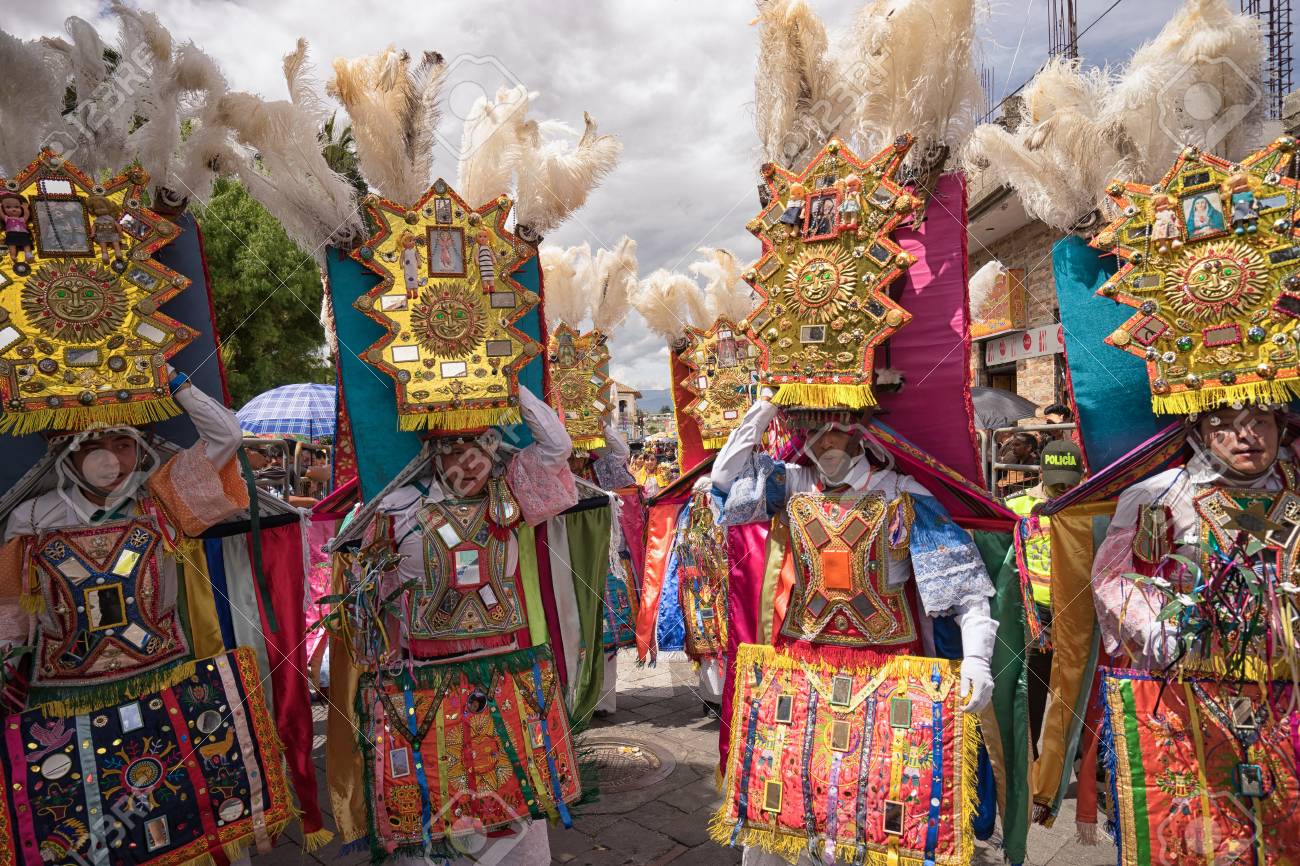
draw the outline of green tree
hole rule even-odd
[[[215,311],[229,386],[236,406],[271,388],[290,383],[333,381],[332,369],[325,354],[323,329],[318,318],[323,290],[316,262],[289,239],[278,223],[236,180],[218,179],[210,203],[194,212],[204,236]]]
[[[329,167],[347,179],[357,192],[358,198],[365,196],[368,191],[368,186],[360,171],[352,124],[341,125],[337,121],[337,114],[333,114],[324,124],[318,136],[322,155]]]

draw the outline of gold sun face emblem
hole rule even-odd
[[[1184,265],[1173,272],[1165,294],[1169,302],[1182,316],[1206,322],[1217,321],[1226,316],[1237,316],[1258,306],[1264,298],[1267,286],[1267,267],[1261,254],[1246,243],[1238,241],[1224,241],[1186,252]]]
[[[805,249],[790,267],[784,286],[783,299],[790,307],[799,311],[799,318],[825,324],[840,316],[845,310],[852,295],[857,273],[853,258],[841,248]]]
[[[74,261],[70,263],[53,263],[41,266],[23,288],[21,304],[35,326],[47,336],[79,344],[95,342],[106,338],[124,323],[127,312],[127,301],[116,274],[91,262]]]
[[[481,292],[476,298],[474,290],[459,286],[426,291],[416,306],[411,319],[412,331],[423,348],[436,357],[465,358],[483,338],[486,324]]]

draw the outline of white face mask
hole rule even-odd
[[[108,451],[103,449],[97,449],[87,455],[82,465],[82,475],[89,484],[100,489],[107,489],[118,477],[120,473],[120,466],[116,457]]]

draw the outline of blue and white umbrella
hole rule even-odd
[[[282,386],[256,396],[237,412],[238,421],[245,432],[256,434],[304,435],[312,439],[335,435],[335,416],[336,388],[330,385],[308,383]]]

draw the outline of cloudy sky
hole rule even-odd
[[[462,117],[477,96],[520,81],[539,94],[534,116],[563,119],[581,128],[583,110],[590,111],[604,131],[619,135],[625,147],[620,166],[549,242],[611,247],[624,233],[638,241],[641,274],[659,267],[684,270],[700,246],[722,246],[749,260],[758,253],[757,243],[743,228],[755,211],[758,156],[752,106],[757,37],[752,0],[500,0],[372,3],[367,0],[315,0],[311,2],[171,0],[140,5],[154,10],[178,39],[192,39],[220,63],[232,87],[278,100],[286,96],[280,61],[299,36],[306,37],[322,80],[333,57],[371,54],[393,43],[414,53],[431,48],[443,54],[451,68],[440,135],[449,143],[438,156],[436,171],[453,180]],[[1023,83],[1046,58],[1048,0],[998,0],[980,25],[981,63],[993,70],[993,103]],[[1173,14],[1179,0],[1122,0],[1103,16],[1116,0],[1077,0],[1080,31],[1099,20],[1080,40],[1080,52],[1089,63],[1118,65]],[[639,388],[667,388],[667,349],[633,312],[613,339],[614,377]],[[24,39],[60,32],[65,17],[75,14],[96,23],[105,34],[116,30],[102,3],[85,0],[42,0],[11,8],[2,26]],[[863,0],[811,0],[832,31],[847,23]],[[938,30],[932,48],[942,51],[943,33]]]

